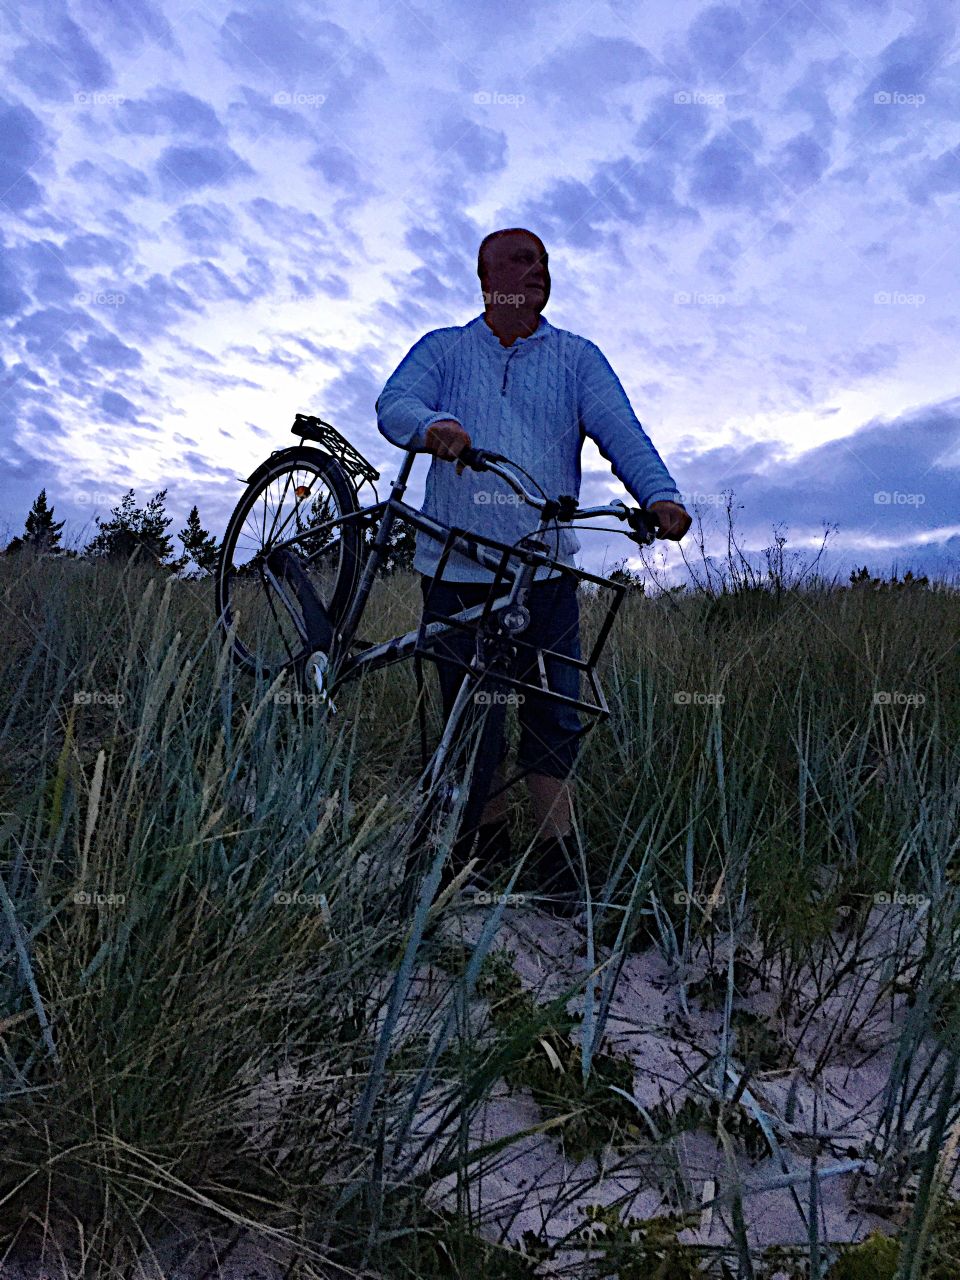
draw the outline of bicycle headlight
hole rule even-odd
[[[526,629],[530,621],[530,614],[528,609],[521,605],[516,605],[502,612],[502,621],[507,630],[513,633]]]

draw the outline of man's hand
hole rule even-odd
[[[680,541],[691,526],[692,519],[683,506],[677,503],[667,500],[660,500],[652,503],[648,509],[656,513],[659,521],[659,529],[656,537],[671,540]]]
[[[432,424],[427,430],[425,436],[426,450],[441,460],[455,460],[461,452],[471,446],[471,436],[456,420],[442,420]],[[458,463],[457,474],[462,474],[464,466]]]

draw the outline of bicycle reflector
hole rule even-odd
[[[300,485],[295,487],[295,494],[298,499],[302,499],[308,497],[311,492],[310,486]]]

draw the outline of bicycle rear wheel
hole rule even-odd
[[[319,450],[300,446],[276,454],[257,471],[227,525],[215,578],[217,614],[225,633],[235,624],[234,659],[243,669],[272,681],[283,670],[304,662],[314,646],[306,638],[340,621],[352,599],[359,579],[362,539],[357,520],[338,522],[359,510],[355,489],[346,472],[335,459]],[[273,551],[279,542],[290,544],[282,551]]]

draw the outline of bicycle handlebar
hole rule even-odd
[[[648,545],[654,541],[660,522],[655,512],[642,507],[629,507],[620,500],[613,500],[609,505],[586,508],[578,508],[571,513],[570,520],[576,520],[611,515],[628,522],[632,532],[629,536],[640,545]],[[460,452],[455,461],[479,472],[490,471],[502,478],[526,503],[540,511],[547,505],[546,501],[529,492],[516,476],[499,464],[510,464],[510,459],[498,453],[469,446]]]

